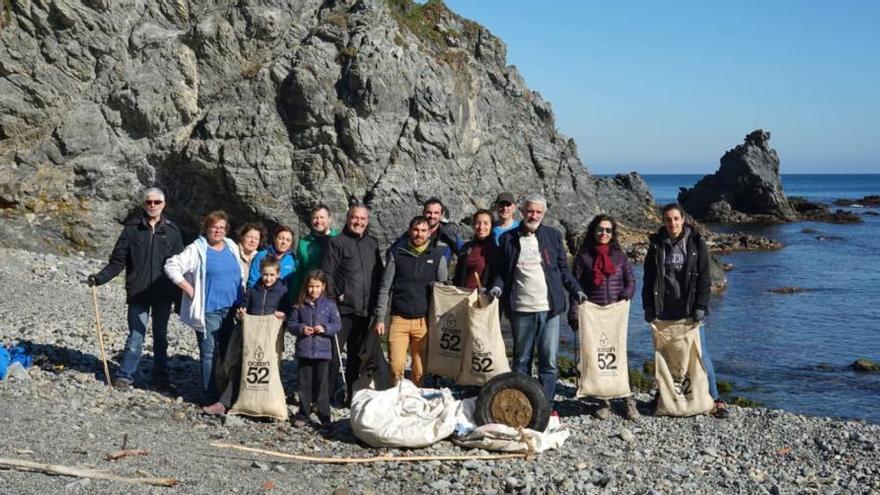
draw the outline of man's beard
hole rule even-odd
[[[530,221],[524,220],[522,223],[526,230],[532,233],[534,233],[541,224],[541,221]]]

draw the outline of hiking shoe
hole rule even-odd
[[[611,411],[610,408],[610,402],[606,400],[600,400],[598,408],[593,413],[594,417],[601,420],[607,420],[610,416]]]
[[[204,405],[201,409],[204,414],[215,416],[221,416],[226,414],[226,407],[220,402],[216,402],[216,403],[205,406]]]
[[[131,381],[127,379],[121,378],[117,378],[113,383],[113,388],[118,391],[123,392],[128,391],[131,387]]]
[[[319,422],[323,427],[332,423],[332,419],[330,415],[326,416],[319,415]]]
[[[715,406],[711,414],[718,419],[725,419],[730,417],[730,412],[728,408],[726,403],[722,400],[715,400]]]
[[[640,419],[640,414],[637,408],[635,400],[631,398],[626,400],[624,415],[625,419],[634,421]]]

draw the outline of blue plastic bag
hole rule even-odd
[[[9,353],[5,347],[0,346],[0,380],[4,379],[6,375],[8,367],[10,363],[11,357]]]
[[[26,369],[32,366],[33,362],[33,356],[26,353],[26,350],[21,346],[15,346],[8,349],[10,355],[9,366],[16,362],[21,363],[22,367]]]

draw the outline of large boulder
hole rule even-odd
[[[779,160],[776,150],[769,147],[770,131],[756,130],[745,136],[745,142],[726,152],[720,161],[720,167],[714,174],[705,176],[692,189],[682,188],[677,198],[689,214],[702,221],[725,223],[766,222],[794,221],[796,213],[789,204],[783,191],[779,169]]]
[[[548,220],[574,235],[598,212],[611,212],[633,229],[654,225],[657,219],[650,193],[637,175],[594,179],[579,160],[575,143],[557,132],[551,105],[527,87],[516,69],[507,65],[505,45],[488,30],[449,11],[440,1],[324,0],[152,0],[54,0],[42,2],[15,2],[0,35],[0,244],[44,250],[109,249],[119,230],[119,224],[137,203],[139,189],[155,184],[167,191],[169,213],[192,235],[202,214],[217,207],[229,211],[235,224],[252,219],[304,228],[308,209],[320,201],[329,205],[341,223],[343,210],[352,202],[364,202],[374,209],[374,232],[386,241],[401,231],[424,199],[436,195],[446,201],[453,222],[462,220],[477,207],[487,207],[498,191],[541,192],[549,199]]]

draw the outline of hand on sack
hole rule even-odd
[[[579,291],[577,294],[577,300],[579,304],[581,304],[588,301],[588,297],[583,291]]]
[[[283,312],[279,311],[275,311],[274,314],[274,315],[277,319],[281,319],[283,320],[286,316],[287,315]]]
[[[695,312],[694,316],[694,320],[697,322],[701,322],[705,317],[705,311],[701,309],[697,309]]]
[[[493,287],[488,291],[488,295],[492,298],[498,298],[502,295],[502,291],[501,288],[497,287]]]

